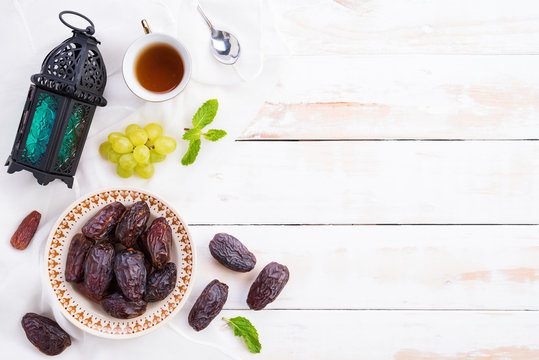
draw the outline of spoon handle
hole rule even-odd
[[[213,25],[212,24],[205,14],[200,6],[201,5],[197,5],[197,9],[202,16],[206,22],[210,29],[213,29]]]

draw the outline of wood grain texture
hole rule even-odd
[[[482,312],[366,311],[250,311],[228,310],[221,313],[225,317],[242,316],[249,318],[258,329],[262,345],[261,355],[252,355],[244,351],[244,359],[256,359],[260,356],[264,359],[278,360],[282,359],[349,360],[531,360],[539,358],[539,347],[535,336],[539,329],[539,312]],[[219,345],[226,349],[240,350],[243,345],[240,339],[232,338],[231,330],[222,324],[222,320],[216,320],[204,331],[220,340]],[[185,319],[174,318],[173,323],[181,322]]]
[[[294,1],[281,0],[270,2],[277,30],[292,55],[349,54],[434,54],[536,54],[539,50],[539,8],[535,0],[502,0],[496,1],[476,0],[471,3],[466,0],[444,1],[415,0],[411,1],[376,0],[298,0]]]
[[[164,163],[160,171],[167,174],[142,185],[168,199],[180,208],[190,224],[413,224],[417,223],[440,224],[457,224],[538,223],[539,204],[536,186],[539,176],[539,142],[503,141],[475,141],[467,142],[427,141],[361,142],[238,142],[205,144],[195,166],[185,169],[172,162]],[[92,182],[108,176],[110,169],[103,167],[92,171]],[[171,177],[177,182],[174,187],[168,185]]]
[[[244,131],[240,139],[526,139],[539,137],[539,124],[537,120],[539,93],[539,75],[536,69],[539,56],[502,56],[392,55],[394,56],[294,57],[282,68],[278,84],[249,126]]]
[[[262,268],[272,260],[288,265],[291,274],[289,283],[276,301],[268,306],[268,309],[438,309],[486,310],[529,309],[539,310],[539,234],[536,226],[192,226],[191,230],[197,245],[198,277],[193,293],[198,294],[214,277],[226,283],[230,288],[226,309],[248,309],[245,302],[248,289]],[[256,269],[248,273],[236,273],[225,268],[212,258],[208,249],[208,243],[216,232],[226,232],[238,237],[257,257]]]

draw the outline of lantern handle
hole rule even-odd
[[[59,18],[62,23],[66,26],[76,31],[82,32],[87,34],[92,36],[95,32],[95,27],[93,22],[87,17],[80,13],[73,11],[67,10],[59,13]],[[89,26],[84,29],[73,26],[63,19],[63,15],[66,15],[64,14],[69,14],[78,16],[84,19],[90,23],[90,26]]]

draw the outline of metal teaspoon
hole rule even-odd
[[[231,65],[237,62],[240,55],[240,46],[239,42],[235,36],[228,32],[217,29],[215,29],[210,21],[204,13],[199,4],[197,8],[211,30],[211,47],[213,56],[220,62],[227,65]]]

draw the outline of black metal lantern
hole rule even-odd
[[[107,102],[103,96],[107,78],[105,65],[97,46],[100,42],[93,37],[94,25],[90,19],[78,13],[70,11],[62,11],[59,16],[63,24],[73,29],[73,36],[62,43],[50,52],[43,62],[41,72],[32,76],[30,88],[11,154],[7,161],[8,173],[24,170],[32,172],[38,183],[45,185],[55,179],[60,179],[71,188],[76,170],[92,120],[96,106],[105,106]],[[82,17],[91,24],[85,29],[76,28],[69,24],[61,17],[65,14],[74,14]]]

